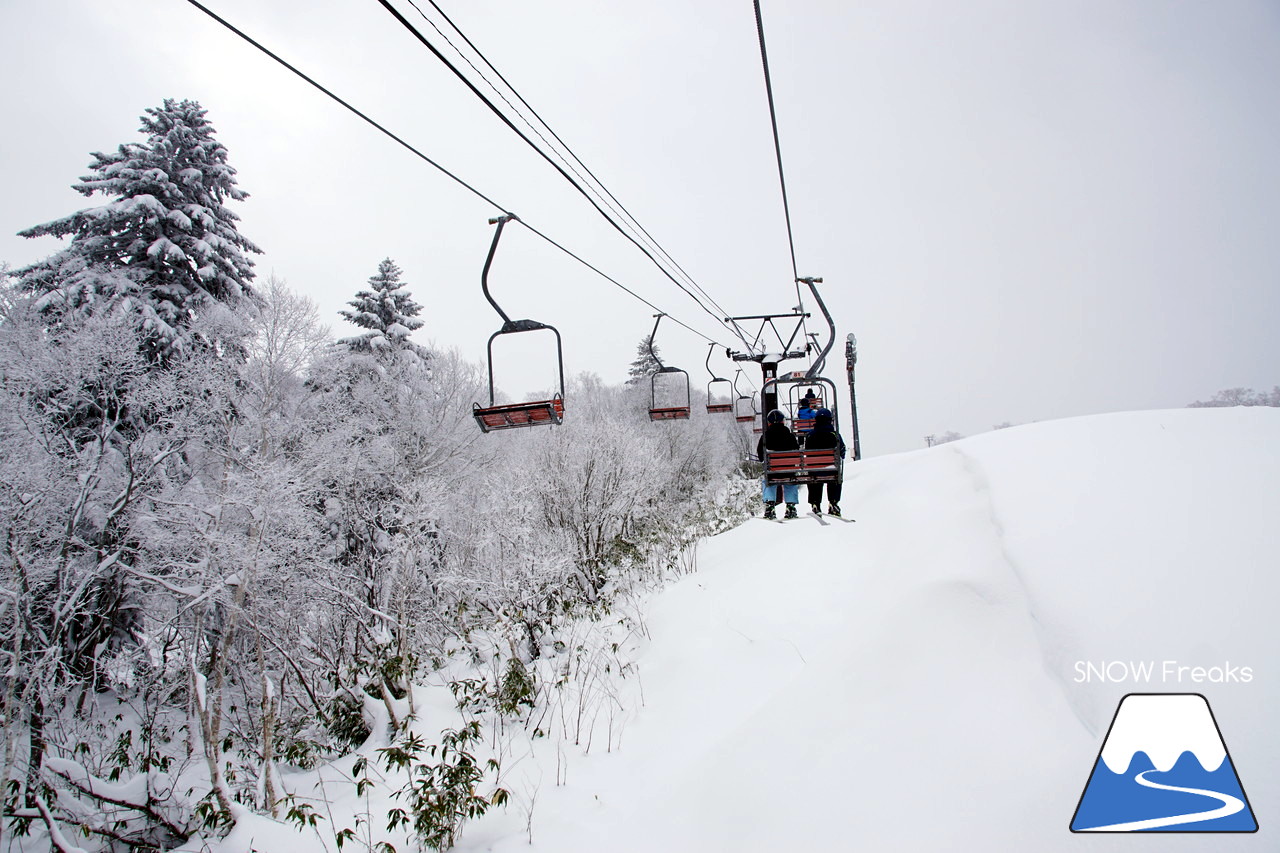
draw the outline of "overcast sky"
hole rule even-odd
[[[827,373],[843,385],[843,337],[859,337],[858,409],[868,455],[921,447],[926,435],[1114,410],[1181,406],[1227,387],[1280,384],[1280,4],[1258,0],[1145,0],[962,2],[767,0],[763,5],[800,274],[820,276],[839,334]],[[90,153],[140,139],[138,116],[167,97],[197,99],[206,109],[250,199],[237,205],[242,232],[266,251],[256,262],[314,300],[337,334],[350,333],[336,314],[388,255],[397,261],[425,313],[420,342],[457,348],[478,362],[500,320],[480,295],[479,276],[496,212],[241,42],[184,0],[1,0],[0,260],[19,266],[55,251],[58,240],[22,240],[14,232],[88,206],[69,186],[86,171]],[[703,289],[733,315],[789,311],[796,303],[751,3],[746,0],[437,2]],[[607,224],[373,0],[207,0],[207,4],[500,203],[646,298],[723,345],[736,341]],[[654,312],[520,227],[507,229],[492,275],[493,292],[509,314],[555,324],[563,333],[567,369],[621,382]],[[667,362],[687,369],[705,387],[706,340],[666,323],[657,340]],[[498,380],[513,389],[551,383],[534,334],[511,351]],[[712,366],[730,378],[734,368],[718,353]],[[403,0],[404,14],[437,39]]]

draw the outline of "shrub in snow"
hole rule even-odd
[[[388,813],[388,828],[392,830],[402,826],[411,829],[421,844],[432,850],[443,851],[452,847],[465,821],[482,816],[493,805],[501,805],[507,801],[508,792],[499,787],[486,797],[475,792],[476,785],[484,778],[484,772],[471,751],[481,739],[479,722],[472,721],[455,731],[444,731],[441,744],[428,745],[416,735],[410,735],[402,743],[379,750],[388,767],[408,771],[411,781],[394,795],[404,801],[408,808],[393,808]],[[497,760],[489,759],[484,766],[496,771],[499,766]],[[439,760],[433,765],[422,759],[424,755]]]

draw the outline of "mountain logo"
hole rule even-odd
[[[1258,825],[1207,700],[1200,694],[1157,694],[1135,693],[1122,697],[1070,825],[1071,832],[1257,832]]]

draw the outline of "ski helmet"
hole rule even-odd
[[[774,424],[780,424],[784,422],[786,416],[779,410],[776,409],[769,412],[766,419],[767,423]]]
[[[827,408],[823,407],[818,409],[814,414],[815,419],[819,419],[832,420],[833,418],[832,412]]]

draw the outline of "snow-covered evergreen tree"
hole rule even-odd
[[[641,340],[637,346],[637,356],[629,366],[627,385],[636,385],[658,371],[661,365],[657,356],[660,350],[653,342],[651,335]]]
[[[235,169],[228,165],[226,148],[216,140],[205,110],[195,101],[166,99],[161,107],[147,109],[140,130],[147,135],[146,142],[122,144],[114,154],[92,153],[91,172],[72,188],[86,196],[102,194],[111,201],[20,232],[22,237],[71,236],[70,246],[46,259],[16,272],[23,288],[37,296],[36,308],[55,316],[66,310],[97,312],[107,310],[137,315],[151,357],[167,362],[175,353],[190,348],[190,322],[210,301],[231,302],[252,293],[253,263],[246,254],[262,251],[237,231],[238,216],[224,206],[224,201],[245,199],[248,194],[237,186]]]
[[[348,321],[367,330],[362,334],[344,339],[340,342],[357,352],[387,353],[403,351],[411,352],[424,359],[430,358],[427,350],[410,341],[407,336],[424,325],[424,321],[418,317],[422,309],[413,299],[406,283],[401,281],[402,272],[392,259],[386,258],[379,263],[377,273],[368,279],[368,289],[358,291],[354,299],[347,303],[355,310],[338,312]]]

